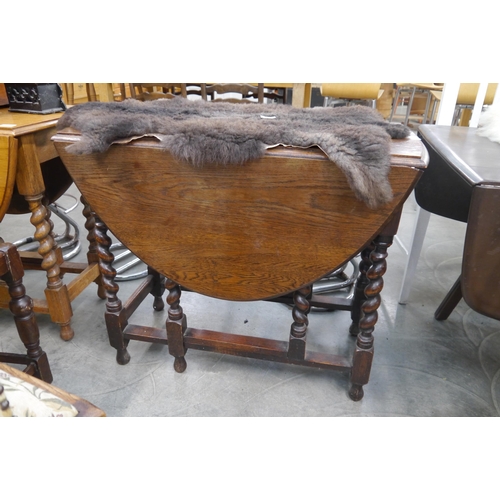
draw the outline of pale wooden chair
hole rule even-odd
[[[479,88],[480,83],[461,83],[459,88],[454,115],[452,121],[452,125],[468,126],[468,123],[471,117],[472,110],[474,107]],[[430,91],[432,102],[430,116],[423,121],[425,122],[433,123],[442,95],[442,90]],[[497,90],[498,84],[496,83],[489,83],[487,89],[483,104],[487,106],[492,104]]]
[[[65,103],[69,105],[73,105],[78,102],[75,102],[75,83],[62,83],[61,86],[62,86]],[[98,101],[100,100],[105,101],[108,99],[102,99],[98,94],[95,87],[95,83],[85,83],[86,99],[89,102]],[[113,96],[113,100],[118,101],[123,101],[126,97],[126,87],[124,83],[119,83],[114,89]]]
[[[348,105],[358,104],[366,101],[370,102],[374,109],[376,106],[376,101],[383,95],[384,91],[381,87],[382,83],[322,83],[320,89],[321,93],[324,98],[324,106],[327,107],[332,99],[341,101]]]
[[[74,83],[63,83],[62,85],[65,97],[66,97],[66,104],[71,105],[75,105],[75,101],[74,94],[75,96],[74,87]],[[85,83],[86,88],[87,98],[89,102],[98,101],[95,88],[93,83]]]

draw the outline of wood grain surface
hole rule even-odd
[[[410,191],[418,175],[418,168],[424,168],[420,141],[405,140],[395,147],[390,181],[394,192],[394,201],[377,210],[371,210],[355,197],[342,172],[317,149],[276,148],[261,159],[238,166],[209,165],[197,167],[176,160],[155,141],[144,139],[125,145],[113,145],[106,153],[91,155],[71,155],[65,149],[69,142],[78,141],[78,135],[59,133],[54,139],[59,154],[81,192],[116,237],[146,263],[181,285],[199,293],[228,300],[255,300],[273,297],[292,291],[325,275],[352,257],[377,234]]]

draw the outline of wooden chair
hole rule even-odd
[[[209,100],[238,103],[250,103],[255,102],[260,103],[264,103],[264,84],[262,83],[255,85],[243,83],[217,83],[213,84],[206,84],[206,94],[213,97]],[[228,94],[238,94],[238,96],[223,97]]]
[[[363,385],[368,382],[373,353],[373,334],[386,266],[387,250],[397,229],[403,204],[425,167],[425,153],[416,137],[392,142],[390,182],[394,193],[393,201],[376,210],[371,210],[354,196],[345,177],[319,149],[273,148],[262,158],[234,168],[213,164],[198,168],[174,158],[153,140],[144,138],[125,145],[113,145],[105,154],[73,155],[65,150],[68,145],[79,140],[78,134],[71,130],[59,132],[54,138],[55,145],[72,176],[94,211],[96,240],[107,301],[105,317],[110,343],[117,351],[117,363],[126,364],[131,358],[126,348],[131,340],[165,344],[173,357],[175,371],[186,370],[186,350],[197,349],[346,372],[351,378],[350,398],[357,401],[363,397]],[[190,328],[181,305],[182,289],[230,301],[272,300],[289,304],[293,307],[288,340],[275,340]],[[305,348],[309,308],[325,306],[327,299],[313,295],[311,284],[361,253],[360,272],[353,299],[329,298],[329,307],[351,312],[352,324],[349,332],[357,339],[347,356],[315,351]],[[148,275],[124,304],[118,297],[108,227],[132,251],[150,266]],[[154,297],[153,308],[163,310],[162,295],[166,287],[169,307],[166,329],[130,324],[129,320],[141,302],[150,294]]]
[[[66,104],[71,105],[75,105],[74,92],[74,83],[65,83],[61,85],[63,86],[64,94],[66,97]],[[97,97],[94,85],[93,83],[85,83],[86,89],[87,98],[89,102],[93,101],[97,101]]]
[[[452,125],[456,125],[467,126],[471,116],[471,113],[475,103],[479,88],[479,83],[461,83],[459,88],[454,115],[452,121]],[[424,123],[428,122],[433,124],[442,95],[442,90],[436,90],[430,92],[432,102],[431,105],[431,111],[429,117],[424,120]],[[483,105],[488,106],[492,104],[497,90],[498,84],[496,83],[489,83],[487,89]]]
[[[435,315],[436,319],[441,320],[447,319],[462,297],[471,309],[488,317],[500,320],[500,254],[497,250],[500,246],[500,219],[498,215],[500,208],[500,183],[486,183],[478,185],[473,188],[468,219],[462,263],[462,273],[437,309]]]
[[[293,88],[293,83],[263,83],[263,97],[269,101],[277,103],[288,104],[287,90]],[[251,85],[258,87],[258,83],[251,83]]]
[[[0,362],[25,365],[25,372],[49,383],[52,382],[52,376],[47,356],[40,346],[40,336],[37,322],[33,310],[33,301],[26,293],[22,280],[24,273],[23,265],[19,254],[15,246],[1,241],[0,246],[0,280],[6,282],[11,299],[9,305],[20,337],[27,350],[26,355],[0,352]]]
[[[124,83],[112,84],[113,89],[109,91],[109,95],[101,96],[103,95],[98,95],[96,88],[96,84],[92,83],[85,83],[86,96],[83,99],[84,102],[103,101],[108,101],[112,100],[117,101],[122,101],[127,97],[126,90],[126,86]],[[75,83],[61,83],[63,90],[64,99],[67,105],[73,105],[77,102],[75,99]],[[100,91],[104,91],[101,87]]]
[[[324,106],[327,106],[330,100],[334,99],[339,100],[349,105],[357,104],[368,101],[371,102],[372,107],[376,108],[376,101],[383,95],[384,91],[381,87],[381,83],[323,83],[320,88],[322,96],[324,97]]]
[[[127,97],[126,89],[126,85],[124,83],[121,83],[117,84],[118,88],[118,92],[113,92],[114,96],[113,96],[115,101],[122,101],[126,99]]]
[[[286,100],[286,95],[278,93],[280,89],[270,88],[264,88],[264,84],[218,83],[213,84],[201,83],[133,83],[129,85],[132,98],[144,101],[165,98],[172,98],[176,96],[187,97],[193,95],[200,96],[203,100],[214,101],[220,101],[241,103],[254,102],[263,103],[265,98],[272,99],[273,101]],[[231,94],[228,98],[224,96]]]
[[[279,103],[286,104],[288,103],[287,90],[293,88],[293,83],[264,83],[264,97],[272,101]]]
[[[205,83],[185,83],[187,96],[193,95],[198,96],[203,100],[207,100],[206,85]],[[182,88],[175,88],[177,95],[182,94]]]
[[[131,98],[143,101],[172,98],[178,95],[183,97],[187,97],[187,85],[184,83],[130,83],[129,86]]]

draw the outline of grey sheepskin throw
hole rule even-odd
[[[409,136],[409,129],[399,124],[389,123],[375,110],[366,106],[300,108],[278,104],[239,104],[179,98],[143,102],[134,100],[107,103],[93,102],[77,105],[67,110],[58,123],[58,129],[70,127],[82,133],[80,141],[67,147],[68,152],[75,154],[103,153],[113,142],[137,136],[154,135],[161,139],[161,145],[177,158],[197,166],[209,163],[240,164],[263,156],[267,148],[276,145],[303,147],[318,146],[345,175],[355,195],[372,209],[392,200],[392,191],[388,178],[390,167],[390,138],[403,138]]]

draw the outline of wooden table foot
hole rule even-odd
[[[176,357],[174,361],[174,370],[178,373],[182,373],[186,370],[187,366],[187,363],[184,356],[181,357]]]
[[[167,298],[167,303],[169,304],[168,317],[166,323],[166,330],[169,352],[174,358],[174,368],[177,373],[181,373],[186,370],[187,364],[184,356],[187,350],[184,341],[184,335],[187,329],[187,319],[180,304],[181,290],[180,286],[173,281],[167,278],[165,281],[165,286],[169,291]]]
[[[354,401],[359,401],[363,398],[364,394],[363,386],[358,384],[352,384],[352,385],[349,391],[349,397]]]
[[[71,340],[74,336],[74,331],[70,324],[71,323],[68,323],[63,325],[63,324],[59,325],[60,327],[60,338],[63,340],[67,341]]]

